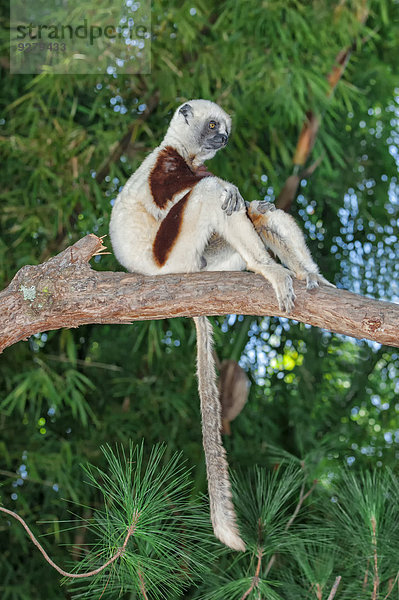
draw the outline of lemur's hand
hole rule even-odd
[[[233,184],[229,184],[229,186],[224,188],[224,195],[223,193],[224,200],[222,204],[222,210],[224,210],[229,217],[233,212],[237,212],[245,208],[245,203],[237,187]]]

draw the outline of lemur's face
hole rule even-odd
[[[231,119],[229,115],[215,103],[205,100],[191,100],[180,107],[176,112],[171,124],[174,133],[190,154],[195,156],[194,163],[200,164],[214,156],[218,150],[227,144],[231,129]]]
[[[203,124],[200,139],[202,148],[209,150],[218,150],[226,145],[229,137],[230,129],[226,120],[215,115],[215,116],[205,120]]]

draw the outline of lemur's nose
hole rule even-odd
[[[223,134],[219,133],[214,136],[214,141],[221,144],[226,145],[228,140],[228,136],[225,134]]]

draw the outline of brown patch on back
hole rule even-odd
[[[180,232],[182,224],[184,210],[191,192],[189,191],[173,206],[163,220],[156,235],[153,246],[153,252],[154,258],[158,265],[161,266],[165,264]]]
[[[165,208],[168,202],[172,200],[175,195],[186,189],[192,189],[198,181],[204,177],[212,176],[212,173],[208,172],[204,166],[200,166],[196,171],[192,170],[181,155],[172,146],[167,146],[159,153],[158,158],[150,174],[149,183],[152,195],[155,202],[160,208]]]
[[[201,165],[195,169],[194,172],[196,176],[198,179],[211,176],[214,176],[207,168],[205,165]]]

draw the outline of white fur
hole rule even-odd
[[[241,209],[228,216],[222,208],[227,192],[236,190],[235,186],[217,177],[208,177],[200,180],[191,192],[188,203],[184,211],[181,233],[175,243],[165,264],[159,267],[153,256],[153,242],[163,217],[185,192],[177,195],[161,210],[153,200],[148,179],[160,153],[167,145],[175,148],[183,158],[193,166],[202,165],[204,160],[211,158],[217,151],[203,148],[198,138],[205,120],[213,118],[221,123],[223,132],[230,133],[231,119],[218,105],[206,100],[193,100],[187,103],[193,110],[194,116],[187,121],[178,108],[175,113],[162,143],[149,155],[138,169],[130,178],[116,200],[111,216],[110,233],[113,248],[118,261],[130,271],[150,275],[160,273],[187,272],[201,270],[201,263],[209,238],[215,232],[225,239],[231,247],[231,253],[224,251],[223,258],[220,262],[213,256],[208,268],[219,270],[235,268],[247,268],[261,274],[273,284],[281,308],[289,311],[293,305],[294,296],[289,272],[272,260],[247,215],[243,203]]]
[[[214,118],[224,123],[222,131],[228,134],[231,128],[231,119],[217,104],[206,100],[193,100],[187,103],[196,111],[193,123],[187,126],[185,119],[179,112],[180,106],[175,112],[163,141],[144,161],[127,182],[115,202],[112,212],[110,224],[110,235],[115,255],[120,263],[130,271],[149,275],[161,272],[186,272],[198,270],[198,257],[193,261],[186,260],[182,263],[171,256],[167,264],[160,269],[153,256],[152,245],[161,221],[173,205],[183,197],[185,191],[175,196],[164,209],[160,209],[154,201],[149,186],[149,175],[154,166],[161,151],[168,146],[174,147],[186,161],[190,160],[193,167],[201,165],[204,161],[213,157],[217,150],[204,150],[198,142],[199,130],[205,119]],[[200,189],[189,202],[196,202],[205,196],[221,201],[225,183],[215,177],[210,180],[206,178],[199,183]],[[198,239],[198,245],[205,247],[210,227],[206,227],[206,233],[195,222],[184,217],[184,230],[191,242]]]
[[[126,184],[116,200],[111,216],[110,235],[115,254],[120,263],[130,271],[149,275],[207,270],[242,270],[246,268],[262,275],[272,283],[281,309],[287,312],[291,310],[295,298],[292,286],[291,272],[271,259],[262,240],[275,252],[297,277],[307,280],[309,289],[326,280],[320,276],[307,248],[301,232],[293,219],[281,211],[273,211],[267,203],[250,203],[247,214],[244,202],[235,186],[215,176],[201,178],[192,188],[183,212],[182,225],[165,263],[160,266],[154,258],[153,244],[162,221],[171,209],[189,190],[182,190],[161,209],[152,197],[149,179],[160,153],[167,146],[173,147],[193,170],[215,155],[217,150],[206,148],[201,133],[211,118],[218,122],[219,132],[228,135],[231,128],[231,119],[219,106],[206,100],[192,100],[187,103],[190,109],[186,114],[177,109],[161,144],[148,156]],[[233,549],[244,551],[245,547],[236,527],[226,463],[220,437],[220,408],[213,365],[211,328],[205,317],[195,318],[198,335],[198,373],[202,412],[203,426],[212,519],[216,536]]]

